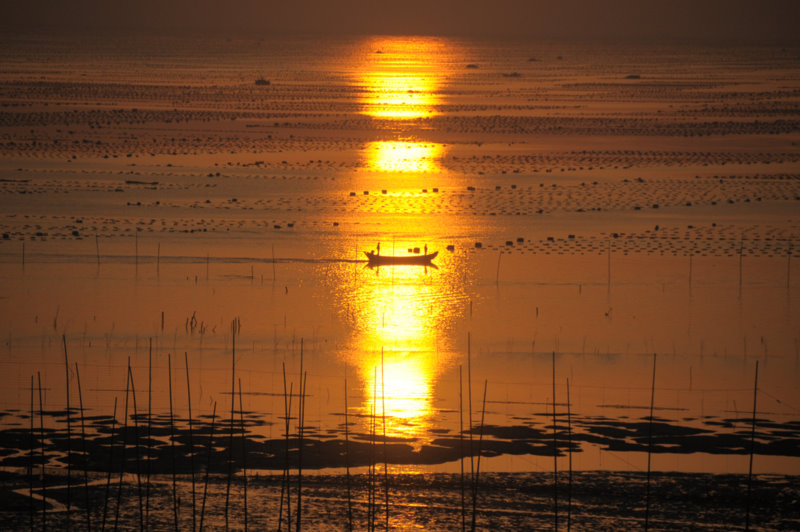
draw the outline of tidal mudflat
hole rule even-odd
[[[395,37],[310,39],[118,38],[114,40],[26,39],[7,34],[0,49],[0,331],[3,340],[0,433],[4,527],[21,528],[48,523],[149,525],[213,526],[275,526],[300,517],[311,528],[385,525],[398,528],[459,529],[465,523],[487,528],[566,526],[588,527],[732,528],[743,524],[790,529],[800,526],[800,113],[800,49],[775,47],[604,46]],[[439,251],[431,266],[369,266],[364,253],[378,247],[385,256]]]

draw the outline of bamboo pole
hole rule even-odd
[[[345,456],[346,478],[347,491],[348,511],[348,532],[352,532],[353,528],[352,504],[351,491],[350,465],[349,458],[349,430],[347,386],[347,369],[345,366],[344,391],[345,409],[344,413],[345,421]]]
[[[35,412],[34,411],[34,376],[31,374],[30,397],[30,438],[29,461],[28,473],[29,481],[30,517],[30,528],[32,531],[34,527],[35,515],[34,500],[33,496],[34,486],[33,472],[35,440],[34,431]]]
[[[468,333],[467,373],[468,403],[469,439],[470,471],[471,477],[471,482],[473,485],[475,481],[474,458],[473,435],[472,416],[472,405],[471,382],[471,333]]]
[[[217,403],[214,401],[212,413],[212,419],[207,448],[207,461],[204,482],[203,496],[202,498],[200,518],[199,529],[202,532],[203,528],[205,509],[207,497],[209,474],[211,466],[213,451],[213,442],[216,414],[216,409]]]
[[[302,508],[302,461],[303,439],[303,430],[306,383],[306,376],[303,371],[304,353],[304,342],[301,337],[300,348],[300,372],[299,376],[300,388],[300,394],[298,408],[298,486],[296,512],[296,531],[300,532],[301,528]]]
[[[145,492],[145,528],[149,531],[149,510],[150,488],[151,463],[152,431],[152,338],[149,338],[148,365],[148,410],[147,439],[146,452],[147,452]],[[163,329],[163,317],[162,319],[162,331]]]
[[[462,532],[466,530],[466,513],[465,490],[464,461],[464,448],[463,425],[463,394],[462,371],[463,366],[459,364],[459,429],[460,451],[460,473],[461,495],[461,510]]]
[[[284,395],[285,445],[285,456],[284,471],[281,495],[281,503],[279,507],[279,512],[278,529],[282,530],[282,515],[284,492],[286,493],[287,519],[287,530],[291,530],[291,505],[289,477],[290,466],[289,457],[290,424],[291,404],[293,393],[293,382],[289,386],[287,397],[287,385],[285,363],[284,361],[282,364],[283,373]]]
[[[105,488],[104,503],[102,517],[101,531],[105,531],[105,528],[110,490],[113,465],[113,450],[115,441],[116,427],[117,397],[115,395],[112,419],[112,424],[111,433],[109,439],[109,461],[107,470],[106,489]]]
[[[375,444],[376,433],[377,429],[376,425],[377,403],[377,366],[374,369],[373,392],[371,410],[371,427],[370,464],[370,510],[368,527],[370,531],[375,529],[375,520],[377,512],[377,502],[375,485],[376,469]]]
[[[230,495],[231,483],[233,471],[233,455],[235,407],[235,353],[236,331],[236,323],[234,319],[231,324],[232,351],[231,364],[232,369],[231,380],[231,398],[230,421],[229,443],[228,456],[228,471],[226,488],[225,509],[225,528],[229,531],[229,515]]]
[[[281,479],[281,490],[279,502],[279,509],[277,530],[282,531],[283,504],[286,488],[288,461],[288,409],[287,404],[288,404],[286,384],[286,379],[285,362],[282,363],[283,375],[283,385],[284,409],[285,431],[285,461]]]
[[[756,412],[757,405],[758,375],[758,361],[756,361],[755,370],[755,375],[753,395],[753,412],[751,434],[751,445],[749,461],[748,484],[746,502],[746,514],[745,529],[747,532],[750,528],[750,514],[751,504],[752,482],[753,459],[755,448]]]
[[[191,474],[191,486],[192,508],[192,530],[196,531],[196,510],[195,477],[194,457],[193,434],[191,398],[189,371],[188,358],[188,354],[185,350],[185,364],[186,372],[187,394],[188,407],[189,445],[190,470]]]
[[[70,387],[69,362],[65,334],[62,334],[62,340],[64,352],[65,370],[66,394],[67,441],[67,475],[66,504],[67,508],[66,513],[66,529],[71,530],[71,466],[72,462],[71,443],[71,420],[70,397]]]
[[[555,375],[555,351],[552,354],[552,399],[553,433],[553,449],[554,471],[553,481],[554,491],[554,530],[558,530],[558,466],[557,462],[558,454],[557,427],[556,398]]]
[[[388,468],[387,438],[386,431],[385,389],[384,374],[384,354],[382,346],[381,357],[381,366],[382,414],[383,436],[384,466],[385,507],[385,528],[387,532],[389,529],[389,491]]]
[[[172,498],[174,527],[176,532],[179,530],[178,511],[177,483],[176,474],[175,436],[174,429],[173,397],[172,390],[171,365],[171,353],[168,353],[168,376],[169,384],[168,388],[169,392],[169,408],[170,430],[171,461],[172,463]]]
[[[84,480],[86,512],[86,522],[87,530],[91,532],[91,507],[89,497],[88,464],[88,455],[86,449],[85,419],[79,370],[78,365],[76,361],[75,367],[79,398],[80,417],[81,427],[81,437],[82,451],[84,458]]]
[[[126,461],[127,428],[128,412],[128,401],[130,380],[130,376],[129,372],[126,376],[126,385],[124,407],[124,411],[122,437],[122,443],[121,464],[119,478],[119,483],[117,493],[117,504],[115,510],[114,530],[118,530],[119,516],[122,499],[122,491]]]
[[[243,408],[241,378],[238,379],[239,389],[240,424],[241,425],[242,439],[242,460],[243,482],[244,523],[244,528],[245,532],[248,530],[248,516],[247,493],[247,465],[246,458],[247,454],[245,425],[244,421]]]
[[[40,418],[41,450],[41,461],[42,459],[41,470],[42,508],[42,530],[46,530],[47,516],[46,488],[45,473],[45,448],[44,415],[42,395],[41,376],[39,372],[37,372],[38,387]]]
[[[568,456],[569,470],[567,496],[567,531],[571,531],[571,513],[572,491],[572,446],[571,423],[571,406],[570,399],[569,378],[566,382],[567,410],[567,427],[568,449]]]
[[[134,379],[129,361],[128,372],[131,384],[132,397],[133,401],[133,415],[135,431],[135,445],[136,467],[138,493],[139,511],[140,531],[144,530],[143,494],[142,489],[139,438],[138,412],[136,399]]]
[[[473,494],[472,523],[471,528],[473,532],[476,530],[477,508],[478,485],[480,470],[480,465],[482,450],[482,444],[485,416],[485,409],[488,380],[485,379],[482,407],[481,422],[479,436],[477,459],[473,487]]]
[[[645,526],[644,524],[645,531],[649,529],[650,494],[651,468],[652,440],[652,432],[654,409],[654,397],[656,370],[656,360],[657,356],[654,352],[653,359],[653,365],[651,391],[650,414],[648,428],[648,446],[647,465],[646,488]]]

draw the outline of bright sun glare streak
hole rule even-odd
[[[365,271],[356,288],[358,295],[354,312],[359,333],[356,346],[358,367],[365,395],[362,413],[368,416],[374,411],[380,420],[385,408],[387,424],[387,435],[408,437],[419,436],[427,431],[433,411],[433,383],[440,369],[436,349],[436,337],[443,318],[441,310],[425,302],[434,299],[439,288],[426,277],[431,274],[420,267],[397,267],[393,272],[387,269],[377,272]],[[383,349],[383,372],[381,372],[381,353]]]
[[[375,72],[365,76],[364,80],[369,95],[365,100],[365,113],[372,117],[399,120],[420,118],[435,115],[435,106],[440,102],[434,91],[437,89],[434,79],[422,76],[414,76],[389,72]]]
[[[441,171],[439,160],[443,157],[444,148],[442,144],[433,143],[406,141],[380,141],[369,143],[365,149],[365,154],[369,167],[382,172],[403,173],[415,172],[420,173],[437,173]]]
[[[369,46],[373,51],[358,73],[359,81],[366,93],[363,102],[363,114],[377,118],[396,120],[409,120],[437,115],[436,107],[440,102],[439,90],[442,83],[442,77],[440,73],[440,54],[445,46],[438,40],[430,39],[386,38],[373,40]]]
[[[445,355],[439,353],[437,341],[453,311],[448,304],[442,277],[432,270],[416,266],[400,266],[361,271],[356,277],[343,277],[340,289],[349,295],[349,314],[353,320],[356,333],[351,351],[365,397],[359,408],[369,431],[371,414],[376,414],[380,433],[383,429],[381,420],[385,409],[387,436],[416,438],[428,436],[436,411],[433,404],[436,382],[446,363]],[[354,81],[363,91],[361,112],[367,116],[388,121],[384,125],[398,136],[399,140],[372,142],[365,147],[363,157],[369,169],[387,174],[398,182],[406,181],[405,174],[425,174],[442,173],[441,163],[446,149],[442,144],[414,140],[412,134],[403,134],[403,128],[420,127],[413,120],[435,116],[443,99],[444,75],[456,49],[445,40],[431,38],[386,37],[372,39],[365,46],[366,53],[358,56],[354,71]],[[411,231],[408,217],[399,216],[388,220],[383,227],[387,235]],[[407,247],[421,246],[426,242],[408,242],[397,247],[398,254],[404,254]],[[429,227],[414,229],[416,234],[428,234]],[[439,224],[440,220],[426,220],[427,224]],[[456,293],[450,286],[449,294]]]

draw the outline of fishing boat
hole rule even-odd
[[[395,256],[379,255],[372,251],[370,252],[364,252],[367,257],[370,266],[389,265],[430,265],[432,260],[438,255],[438,251],[422,255],[413,255]]]

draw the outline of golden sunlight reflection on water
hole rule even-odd
[[[407,248],[430,246],[430,251],[440,251],[436,264],[442,269],[405,265],[370,269],[359,266],[353,273],[343,268],[336,287],[353,332],[346,361],[356,368],[364,398],[357,408],[369,430],[373,413],[378,419],[378,433],[383,431],[381,420],[385,412],[387,437],[426,438],[436,415],[435,403],[437,379],[447,367],[453,355],[442,342],[462,308],[465,291],[452,256],[446,256],[428,238],[442,222],[433,217],[398,215],[386,217],[377,236],[383,243],[383,254],[407,255]],[[392,184],[407,186],[408,175],[442,174],[440,162],[445,152],[444,145],[418,139],[418,120],[436,115],[443,98],[445,62],[457,54],[452,45],[443,40],[428,38],[388,37],[371,39],[366,46],[367,53],[357,58],[354,67],[355,83],[364,91],[361,113],[382,120],[395,139],[383,139],[368,143],[362,153],[367,167],[382,174]],[[405,240],[390,244],[398,234]],[[389,194],[381,197],[391,203],[393,195]]]
[[[350,346],[348,363],[356,367],[363,392],[362,415],[370,416],[374,413],[380,419],[385,412],[387,437],[420,437],[426,435],[435,414],[434,402],[436,379],[446,368],[452,356],[445,343],[446,331],[458,313],[463,299],[463,287],[453,287],[453,276],[439,270],[418,266],[391,266],[372,269],[360,267],[357,276],[348,275],[342,276],[344,292],[348,294],[349,318],[354,332]]]
[[[357,82],[363,89],[365,93],[362,112],[371,117],[393,120],[410,120],[437,115],[436,106],[441,103],[440,91],[443,81],[441,61],[444,53],[450,51],[447,43],[438,39],[428,38],[388,37],[372,39],[366,47],[371,51],[357,68]]]
[[[382,172],[403,173],[413,172],[420,173],[437,173],[442,171],[439,162],[444,154],[444,146],[437,143],[403,140],[399,141],[378,141],[369,143],[364,150],[364,156],[369,167]]]

